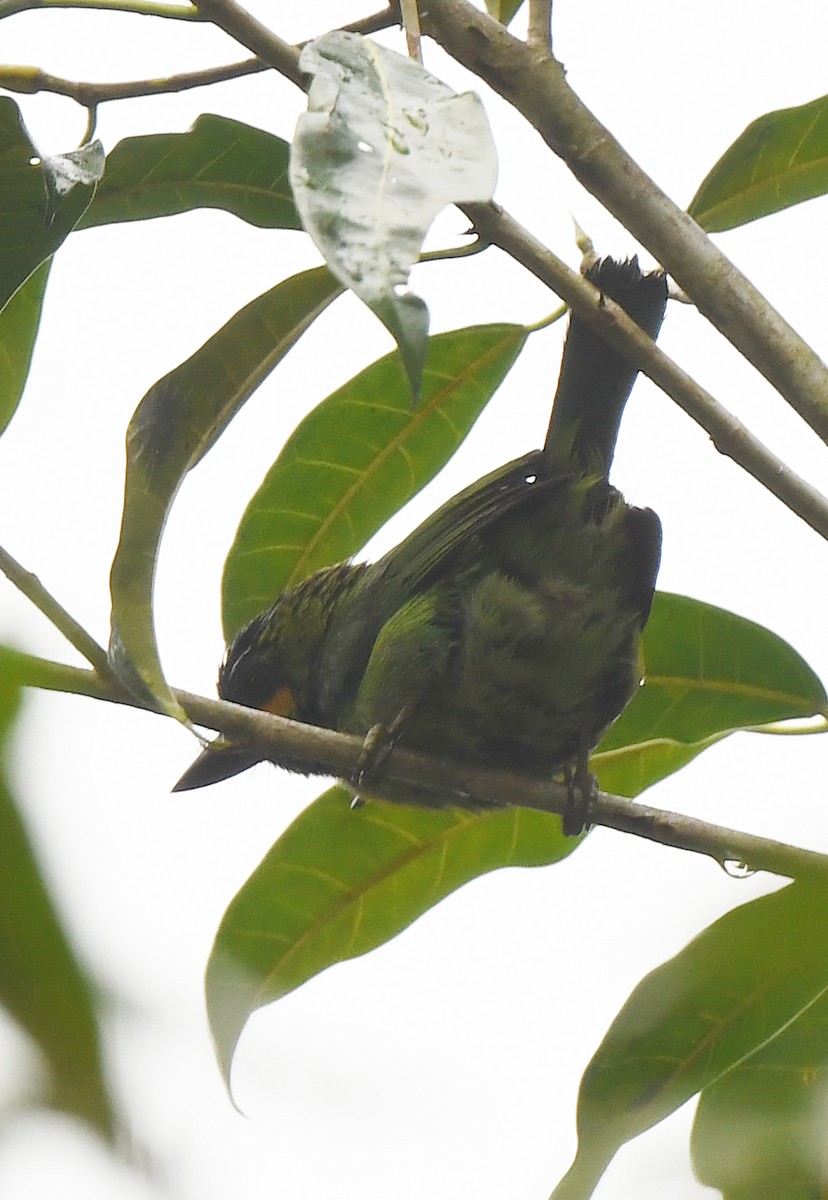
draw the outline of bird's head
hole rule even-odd
[[[283,592],[272,606],[251,620],[232,640],[219,672],[218,692],[221,699],[281,716],[316,724],[323,723],[317,702],[317,659],[334,607],[348,581],[361,570],[349,564],[339,564],[317,572],[292,589]],[[220,737],[204,750],[176,784],[172,791],[184,791],[220,781],[247,769],[263,758],[261,751],[233,744]]]

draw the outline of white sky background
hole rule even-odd
[[[264,766],[212,789],[171,797],[169,789],[197,748],[175,723],[82,699],[42,696],[28,702],[18,763],[19,790],[75,942],[112,999],[110,1062],[138,1147],[153,1164],[154,1183],[111,1162],[85,1134],[53,1116],[18,1117],[0,1141],[0,1195],[9,1200],[156,1200],[358,1197],[363,1200],[544,1198],[571,1161],[577,1081],[610,1021],[636,982],[719,914],[774,885],[765,878],[736,883],[708,861],[598,829],[569,861],[551,869],[499,871],[460,890],[381,950],[327,972],[252,1019],[238,1052],[233,1084],[243,1117],[230,1106],[212,1056],[202,998],[203,969],[221,912],[274,839],[320,787]],[[109,566],[119,530],[125,424],[143,393],[256,294],[319,259],[302,234],[256,231],[225,214],[203,212],[152,223],[109,227],[73,236],[57,257],[27,396],[0,446],[0,540],[104,643],[107,636]],[[827,92],[828,8],[794,0],[768,21],[749,0],[664,4],[655,0],[557,0],[556,49],[576,90],[670,195],[685,205],[714,161],[753,117]],[[646,380],[639,381],[622,429],[613,479],[630,498],[661,513],[665,540],[660,586],[733,609],[786,637],[826,679],[825,544],[713,448],[706,436]],[[157,590],[163,661],[174,684],[211,694],[220,657],[219,573],[243,507],[301,414],[389,348],[389,336],[356,301],[338,301],[260,390],[181,491],[165,538]],[[824,800],[826,740],[737,736],[646,795],[653,804],[828,851]],[[212,29],[116,15],[54,11],[16,16],[0,24],[0,57],[79,79],[144,78],[244,57]],[[603,253],[626,254],[636,247],[517,118],[483,91],[502,157],[497,200],[575,266],[572,212]],[[533,339],[453,464],[376,541],[385,547],[464,483],[542,440],[564,331],[561,323]],[[660,344],[795,469],[819,486],[825,480],[826,449],[693,309],[671,305]],[[723,236],[718,243],[825,357],[828,353],[824,290],[828,201],[819,200]],[[222,112],[290,138],[304,99],[291,86],[261,75],[219,88],[102,107],[98,129],[108,151],[123,135],[186,129],[201,112]],[[429,301],[434,332],[480,321],[535,321],[558,303],[537,282],[493,251],[464,263],[418,270],[413,285]],[[686,1154],[690,1107],[623,1151],[597,1189],[599,1200],[702,1197]],[[82,133],[86,115],[66,99],[20,97],[29,130],[46,154],[71,149]],[[39,615],[0,581],[0,638],[47,655],[73,657]],[[296,40],[371,11],[370,4],[250,4],[263,20],[279,9],[279,33]],[[0,1025],[0,1105],[22,1088],[28,1050],[13,1029]],[[425,65],[460,89],[468,80],[428,42]],[[442,217],[434,244],[463,230],[466,221],[454,211]]]

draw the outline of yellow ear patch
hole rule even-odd
[[[262,706],[263,710],[278,716],[289,718],[293,716],[295,712],[295,701],[292,693],[289,687],[285,685],[279,688],[271,697],[267,703]]]

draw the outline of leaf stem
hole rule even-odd
[[[95,640],[59,603],[44,587],[37,576],[26,570],[4,549],[0,546],[0,569],[6,576],[50,621],[93,667],[97,676],[108,681],[115,679],[105,651]]]
[[[418,0],[400,0],[400,10],[406,41],[409,56],[415,61],[422,65],[421,31]]]
[[[491,243],[477,235],[470,243],[461,246],[423,252],[419,255],[418,263],[434,262],[469,257],[482,252],[489,248]]]
[[[531,333],[539,331],[556,323],[566,315],[570,310],[569,304],[565,303],[554,310],[547,316],[532,324],[526,326],[527,332]]]
[[[751,868],[793,878],[828,876],[828,856],[648,806],[614,795],[599,792],[591,812],[592,823],[687,851],[707,855],[718,863],[743,862]],[[362,760],[363,738],[294,722],[233,704],[174,690],[174,695],[195,723],[262,750],[262,757],[293,771],[351,779]],[[446,793],[446,805],[468,806],[524,807],[561,814],[570,798],[566,786],[499,771],[470,767],[396,748],[391,751],[381,779],[372,782],[371,793],[391,801],[400,786],[415,784]],[[155,712],[150,704],[139,701],[116,681],[104,680],[97,673],[4,649],[1,658],[6,659],[24,685],[84,695]]]

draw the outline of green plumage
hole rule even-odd
[[[586,755],[630,699],[640,679],[639,643],[650,608],[660,554],[660,524],[654,512],[629,506],[607,480],[621,414],[636,374],[627,362],[573,315],[546,446],[504,466],[455,496],[374,565],[343,563],[317,573],[280,597],[235,637],[220,673],[219,692],[224,698],[253,707],[273,708],[273,697],[287,687],[296,719],[360,735],[379,725],[398,728],[399,744],[451,758],[543,776],[585,765]],[[652,337],[659,330],[667,298],[663,274],[642,275],[636,262],[601,261],[587,273],[598,288],[619,302]],[[181,789],[215,781],[250,766],[259,756],[243,748],[204,753],[176,786]],[[435,804],[434,795],[406,793],[400,800]]]

